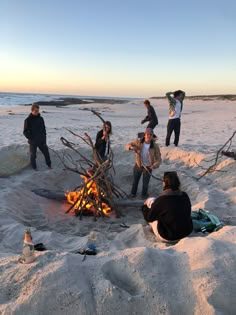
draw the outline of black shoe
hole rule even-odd
[[[34,250],[39,251],[44,251],[48,249],[44,246],[44,244],[43,243],[39,243],[34,245]]]

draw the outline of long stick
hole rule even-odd
[[[104,124],[105,122],[105,121],[101,116],[99,113],[94,110],[91,110],[91,112],[97,116]]]
[[[202,175],[195,179],[198,180],[199,180],[207,174],[212,172],[216,171],[217,164],[219,157],[219,156],[224,148],[229,142],[231,143],[234,136],[235,136],[236,132],[235,130],[232,135],[221,148],[217,151],[216,156],[213,160],[214,160],[214,161],[213,165],[212,165],[206,169],[206,170]]]

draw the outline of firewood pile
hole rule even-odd
[[[66,193],[67,201],[72,205],[65,211],[68,213],[74,211],[75,216],[82,218],[82,215],[93,215],[95,219],[99,216],[108,216],[113,210],[118,218],[119,212],[113,201],[127,197],[126,193],[115,184],[112,179],[111,172],[115,173],[113,162],[113,152],[111,148],[109,148],[106,160],[102,160],[96,150],[93,142],[90,136],[86,133],[82,136],[73,132],[72,130],[67,129],[71,134],[88,146],[91,150],[92,158],[89,158],[82,153],[79,145],[67,140],[63,137],[59,138],[64,146],[72,150],[79,157],[76,161],[71,155],[67,153],[61,159],[65,168],[65,169],[79,174],[83,181],[82,184],[76,187],[71,191]],[[96,115],[105,123],[103,119],[98,112],[91,111]]]

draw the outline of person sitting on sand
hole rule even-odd
[[[112,126],[110,121],[106,121],[103,126],[103,129],[98,132],[96,138],[95,148],[101,159],[104,161],[106,160],[109,153],[110,147],[110,136],[112,133]]]
[[[28,143],[30,144],[30,149],[31,157],[30,157],[32,168],[37,171],[36,158],[37,148],[41,149],[40,150],[43,154],[45,158],[46,163],[49,168],[51,168],[51,161],[47,144],[46,143],[46,130],[44,120],[41,116],[39,112],[39,108],[40,109],[38,104],[33,103],[31,107],[31,114],[25,119],[24,124],[24,128],[23,132],[24,136],[28,139]]]
[[[235,152],[231,151],[222,151],[222,153],[221,151],[222,155],[233,158],[236,160],[236,150]]]
[[[145,201],[142,209],[145,220],[148,222],[157,238],[160,240],[169,241],[176,241],[181,239],[189,235],[193,231],[193,226],[191,216],[191,203],[189,198],[186,192],[181,191],[180,186],[180,182],[178,176],[176,172],[165,172],[163,179],[163,193],[157,198],[149,198]]]
[[[139,181],[142,174],[143,176],[142,197],[147,199],[148,195],[148,187],[152,172],[153,169],[158,168],[161,163],[161,155],[159,147],[153,140],[153,130],[150,128],[145,129],[144,138],[139,138],[131,142],[126,145],[126,149],[134,151],[136,154],[136,161],[133,172],[134,175],[132,188],[130,197],[134,198],[136,195]]]
[[[141,122],[141,124],[144,124],[145,122],[149,122],[147,126],[147,128],[149,128],[154,129],[158,124],[158,119],[155,110],[151,105],[149,100],[145,100],[144,103],[144,105],[147,109],[147,115]]]
[[[174,142],[175,146],[178,146],[180,133],[181,124],[180,117],[181,119],[181,114],[183,107],[183,101],[185,97],[185,92],[178,90],[178,91],[166,93],[169,103],[169,118],[167,128],[166,142],[166,146],[170,146],[170,140],[173,130],[175,135]],[[170,96],[173,94],[174,97]]]

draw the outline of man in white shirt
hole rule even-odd
[[[174,131],[175,136],[174,141],[175,146],[178,146],[180,133],[181,121],[180,121],[182,109],[183,109],[183,101],[185,97],[185,92],[181,91],[182,90],[178,90],[174,92],[170,92],[166,93],[169,103],[169,118],[167,127],[166,146],[169,146],[172,133]],[[171,94],[172,95],[174,96],[172,98]]]
[[[131,190],[131,197],[135,197],[137,192],[139,181],[143,174],[143,180],[142,195],[143,199],[148,197],[148,187],[152,172],[153,169],[158,168],[161,162],[161,155],[159,147],[153,140],[153,131],[151,128],[147,128],[142,139],[139,138],[131,142],[126,145],[126,149],[134,151],[136,154],[136,160],[133,173],[134,173],[132,189]]]

